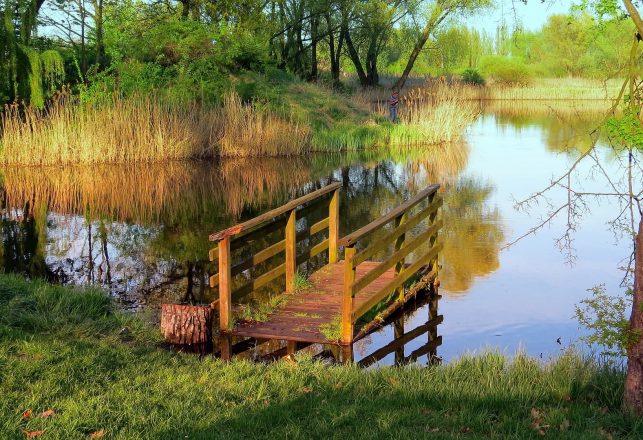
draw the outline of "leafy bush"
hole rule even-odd
[[[613,356],[624,356],[628,345],[637,340],[641,336],[631,332],[627,313],[631,308],[633,294],[632,290],[626,291],[626,296],[610,296],[606,291],[604,286],[600,285],[591,289],[592,295],[580,302],[575,311],[576,317],[580,324],[592,333],[582,338],[588,344],[597,344],[602,347],[604,355]]]
[[[510,86],[519,85],[528,85],[531,81],[533,75],[527,66],[521,61],[514,58],[495,56],[484,57],[481,61],[481,69],[487,76],[492,78],[497,83]]]
[[[462,80],[466,83],[481,86],[485,84],[485,80],[481,74],[477,70],[472,68],[468,68],[463,71],[462,76]]]

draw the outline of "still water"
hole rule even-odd
[[[423,348],[432,329],[423,329],[432,312],[428,301],[418,301],[401,319],[355,344],[356,361],[415,328],[420,335],[380,359],[379,364],[390,364],[404,356],[425,363],[432,353],[447,361],[468,352],[497,348],[511,355],[518,350],[546,358],[575,343],[582,332],[574,318],[574,305],[588,295],[587,289],[604,283],[610,292],[621,292],[622,267],[631,250],[631,243],[609,224],[622,209],[617,199],[592,200],[573,229],[571,251],[558,240],[566,232],[567,210],[536,233],[507,246],[546,218],[550,210],[567,201],[567,193],[559,189],[547,193],[551,207],[543,203],[518,211],[515,203],[547,187],[552,179],[564,173],[592,143],[589,134],[601,118],[601,112],[589,110],[587,104],[528,104],[491,106],[483,111],[460,144],[433,148],[429,151],[395,151],[301,158],[225,160],[219,163],[178,163],[155,165],[83,167],[56,169],[4,169],[2,179],[4,210],[2,225],[3,248],[0,263],[5,270],[72,284],[96,284],[108,289],[123,308],[154,313],[163,302],[179,302],[191,297],[204,302],[213,298],[207,286],[209,234],[254,216],[334,180],[342,182],[340,231],[342,235],[362,226],[432,183],[441,183],[444,197],[441,264],[439,313],[445,318],[436,331],[443,339],[435,354]],[[622,169],[619,154],[602,142],[594,163],[592,158],[583,161],[568,182],[589,192],[603,190],[606,184],[598,171],[602,169],[617,177]]]

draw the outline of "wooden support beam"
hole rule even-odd
[[[396,252],[402,249],[405,243],[406,235],[405,233],[401,233],[396,239],[394,247],[394,251]],[[404,269],[405,255],[395,264],[395,275],[398,276]],[[395,218],[395,227],[396,229],[403,225],[406,221],[407,217],[406,212],[399,216]],[[403,301],[404,295],[404,288],[405,287],[401,286],[396,289],[396,298]]]
[[[339,224],[339,187],[333,193],[329,206],[329,256],[328,260],[329,264],[337,263],[338,259]]]
[[[298,342],[296,341],[287,341],[287,354],[291,355],[295,354],[298,348]]]
[[[231,272],[230,249],[230,238],[226,237],[218,243],[219,251],[219,312],[220,330],[223,332],[230,330],[231,322],[231,295],[232,291],[231,287]]]
[[[286,253],[285,272],[286,276],[286,292],[293,292],[295,285],[295,278],[297,266],[296,259],[296,246],[297,242],[296,237],[296,212],[294,208],[288,214],[285,232],[286,247],[285,251]]]
[[[356,251],[353,245],[345,248],[344,275],[344,280],[342,306],[342,336],[341,340],[343,344],[350,344],[353,340],[353,324],[354,322],[352,317],[353,307],[353,284],[355,279],[356,269],[354,268],[352,260]]]

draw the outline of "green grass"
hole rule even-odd
[[[133,316],[115,312],[110,301],[99,291],[90,289],[75,290],[27,281],[11,276],[0,276],[0,439],[25,439],[24,431],[45,430],[42,439],[82,439],[103,430],[107,439],[318,438],[541,438],[533,423],[551,438],[602,439],[608,432],[615,438],[643,438],[643,420],[619,412],[623,381],[623,371],[598,366],[593,362],[568,353],[547,365],[521,355],[509,361],[504,355],[491,353],[475,357],[466,357],[445,366],[431,367],[382,368],[365,371],[352,366],[327,367],[301,355],[296,363],[280,362],[267,365],[238,361],[226,364],[214,358],[172,353],[161,347],[157,329]],[[56,414],[43,419],[37,415],[52,408]],[[22,412],[31,409],[34,415],[23,420]]]
[[[320,331],[328,341],[340,341],[342,336],[342,324],[341,315],[336,315],[331,321],[320,326]]]

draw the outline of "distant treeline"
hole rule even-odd
[[[161,91],[176,101],[200,101],[218,103],[234,83],[242,97],[269,96],[270,82],[288,75],[311,81],[320,81],[341,88],[347,75],[355,77],[362,86],[379,85],[381,73],[396,75],[394,86],[402,86],[409,73],[441,75],[462,73],[466,69],[478,69],[483,76],[513,79],[532,76],[582,76],[601,77],[615,74],[625,58],[622,49],[632,36],[629,21],[597,22],[587,15],[554,16],[540,32],[528,32],[501,26],[495,36],[484,34],[459,24],[493,5],[491,0],[274,0],[213,1],[209,0],[0,0],[0,102],[26,101],[40,108],[66,83],[87,99],[97,100],[106,92]],[[267,81],[244,85],[238,78],[248,73],[266,74]]]
[[[483,75],[510,82],[512,78],[519,80],[534,77],[562,77],[566,76],[603,79],[620,75],[627,62],[630,43],[634,35],[634,27],[630,20],[599,21],[584,12],[567,15],[555,15],[550,17],[545,25],[539,31],[528,31],[518,24],[511,29],[506,23],[497,27],[494,35],[454,24],[436,32],[435,37],[425,48],[414,67],[414,73],[437,75],[460,74],[467,69],[476,69]],[[402,29],[396,32],[398,44],[391,46],[387,53],[387,63],[383,70],[390,74],[397,74],[403,69],[404,54],[410,50]]]

